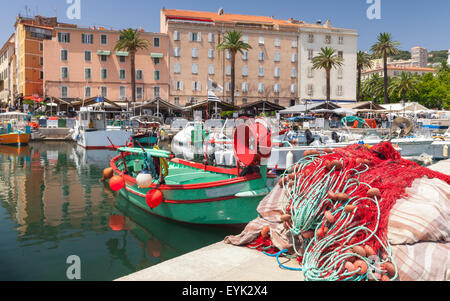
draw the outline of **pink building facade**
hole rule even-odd
[[[131,101],[132,96],[131,79],[131,67],[129,53],[114,50],[115,45],[118,40],[121,32],[102,28],[71,28],[57,27],[51,40],[44,41],[43,69],[44,81],[44,94],[48,97],[55,97],[66,100],[83,99],[100,96],[116,102],[124,102]],[[136,102],[142,102],[157,98],[168,99],[169,89],[168,71],[169,67],[168,58],[168,36],[160,33],[150,33],[141,31],[141,38],[147,39],[151,44],[147,50],[139,50],[136,55]]]

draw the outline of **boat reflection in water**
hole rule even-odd
[[[108,245],[111,255],[120,257],[125,264],[129,259],[125,251],[129,239],[129,235],[138,241],[143,251],[140,263],[142,268],[154,265],[217,242],[221,240],[226,236],[232,234],[237,234],[243,229],[238,229],[209,226],[206,228],[203,226],[175,222],[153,215],[149,214],[137,207],[120,195],[118,193],[114,212],[110,218],[110,226],[113,231],[123,232],[122,241],[115,239],[109,241]],[[107,191],[109,188],[106,183],[105,188]]]
[[[209,227],[194,227],[171,222],[154,216],[148,216],[111,191],[105,182],[100,181],[104,168],[117,153],[107,150],[79,152],[75,143],[47,142],[45,143],[32,143],[26,147],[0,146],[0,280],[16,281],[57,280],[67,280],[66,271],[69,266],[66,262],[67,256],[76,255],[81,259],[81,280],[95,280],[106,281],[113,280],[177,256],[219,241],[229,234],[235,234],[229,229],[217,229]],[[110,218],[118,214],[125,219],[121,229],[111,227]]]

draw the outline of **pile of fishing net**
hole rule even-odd
[[[300,264],[305,280],[329,280],[333,281],[354,280],[398,280],[398,271],[387,236],[390,212],[398,200],[407,195],[406,190],[415,180],[420,178],[439,179],[450,185],[450,176],[422,167],[415,163],[402,158],[389,142],[384,142],[371,148],[364,145],[354,145],[344,148],[306,151],[302,160],[293,166],[292,170],[282,176],[276,188],[280,195],[267,197],[273,199],[273,203],[281,201],[281,210],[276,217],[270,213],[249,224],[240,236],[226,238],[226,242],[233,243],[251,240],[248,247],[264,251],[268,254],[279,254],[284,247],[280,236],[290,236],[289,244],[285,243],[287,250],[296,257]],[[281,222],[279,229],[270,229],[269,224],[277,220]],[[261,227],[256,237],[252,235],[252,228]],[[259,208],[258,212],[273,212],[273,210],[263,210]]]

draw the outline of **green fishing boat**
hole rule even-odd
[[[171,152],[157,149],[133,148],[118,148],[119,155],[111,161],[111,168],[105,171],[105,178],[109,178],[110,187],[121,194],[132,203],[149,213],[176,221],[197,224],[246,224],[257,217],[256,209],[260,201],[271,191],[276,181],[276,176],[267,173],[267,146],[270,141],[270,135],[264,127],[253,124],[243,123],[235,130],[234,139],[234,145],[239,164],[234,168],[223,168],[182,160],[174,157]]]

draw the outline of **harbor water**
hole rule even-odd
[[[104,168],[108,166],[111,159],[116,156],[116,152],[105,150],[87,151],[70,142],[47,142],[43,143],[32,143],[28,146],[20,148],[0,145],[0,254],[0,280],[68,280],[67,271],[71,264],[66,262],[70,255],[79,256],[80,262],[81,280],[109,281],[149,267],[222,240],[226,235],[239,233],[239,229],[181,224],[153,216],[132,205],[123,198],[109,189],[108,185],[100,180]]]

